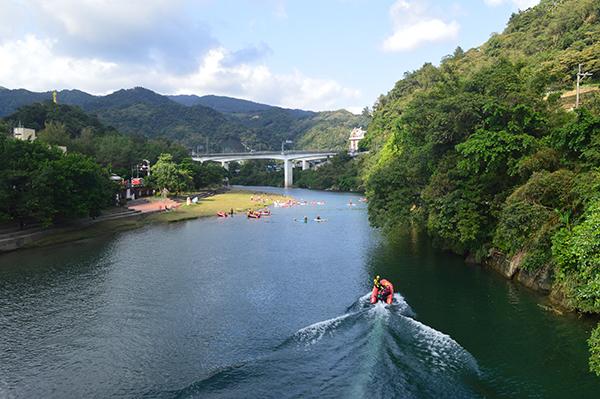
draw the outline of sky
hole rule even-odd
[[[0,0],[0,86],[12,89],[23,88],[35,91],[78,89],[94,94],[103,95],[124,88],[142,86],[162,94],[224,95],[273,105],[319,111],[344,108],[357,113],[366,106],[372,106],[379,95],[387,93],[406,71],[415,70],[426,62],[436,63],[459,46],[466,50],[484,43],[493,32],[502,32],[511,14],[535,5],[540,0]]]

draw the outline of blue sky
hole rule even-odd
[[[365,106],[371,106],[379,95],[388,91],[405,71],[414,70],[426,62],[437,62],[459,45],[465,49],[480,45],[494,32],[502,31],[511,13],[535,5],[538,0],[187,0],[0,0],[0,86],[38,90],[76,88],[96,94],[105,94],[121,88],[143,86],[164,94],[226,95],[282,106],[316,110],[345,108],[357,112]]]

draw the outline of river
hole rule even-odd
[[[292,189],[284,192],[297,198],[326,204],[273,209],[273,216],[251,221],[241,216],[225,219],[215,218],[152,226],[100,239],[0,255],[0,398],[142,397],[147,398],[247,398],[327,397],[476,398],[480,397],[591,398],[600,393],[600,379],[587,372],[587,338],[594,324],[590,321],[551,313],[538,306],[541,297],[480,267],[466,265],[461,258],[434,250],[423,237],[408,233],[389,242],[369,226],[365,206],[356,195]],[[369,305],[367,296],[375,273],[394,281],[397,292],[394,305]],[[318,223],[313,220],[318,214],[327,222]]]

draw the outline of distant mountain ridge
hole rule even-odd
[[[129,89],[122,89],[104,96],[97,96],[78,90],[62,90],[57,92],[58,103],[80,107],[84,111],[98,118],[103,124],[113,127],[126,134],[168,138],[191,148],[204,150],[207,142],[211,151],[235,151],[247,149],[278,149],[283,140],[293,140],[303,148],[326,149],[343,149],[346,145],[346,138],[342,139],[343,134],[338,130],[335,139],[319,137],[320,133],[330,135],[332,124],[331,118],[321,117],[323,113],[294,109],[288,109],[229,97],[210,95],[204,96],[186,95],[164,96],[141,86]],[[35,92],[24,89],[0,89],[0,118],[14,113],[23,106],[52,100],[52,92]],[[362,118],[345,111],[337,111],[343,116],[339,126],[345,129],[351,125],[366,125]],[[309,130],[315,139],[300,140]],[[328,148],[320,148],[324,143],[328,143]]]
[[[269,105],[246,100],[223,96],[209,95],[202,96],[190,95],[172,95],[167,97],[174,101],[186,106],[201,105],[212,108],[221,113],[243,113],[248,112],[263,111],[271,109],[276,107]]]

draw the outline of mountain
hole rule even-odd
[[[272,106],[245,100],[222,96],[210,95],[201,96],[201,97],[194,95],[173,95],[167,97],[185,106],[202,105],[211,108],[222,113],[244,113],[256,111],[264,111],[273,108]]]
[[[113,129],[104,126],[97,117],[91,115],[85,112],[78,107],[61,104],[54,104],[49,100],[20,107],[16,112],[4,118],[4,121],[13,126],[21,124],[38,132],[45,128],[46,123],[54,122],[63,124],[70,137],[78,137],[84,128],[92,128],[93,132],[98,133],[104,133],[113,131]]]
[[[356,116],[346,111],[335,111],[337,118],[331,118],[325,113],[283,108],[223,96],[165,96],[141,87],[122,89],[105,96],[95,96],[79,90],[62,90],[57,93],[57,103],[77,106],[91,115],[96,117],[104,124],[115,128],[125,134],[167,138],[191,148],[205,148],[207,141],[211,151],[240,151],[246,149],[278,149],[284,140],[294,140],[296,148],[313,149],[343,149],[346,145],[347,136],[354,125],[365,125],[364,121],[359,121]],[[52,100],[52,92],[37,93],[22,89],[12,90],[0,90],[0,117],[15,113],[22,106]],[[332,125],[339,121],[338,130],[332,135]],[[303,138],[310,130],[310,136]]]
[[[131,89],[122,89],[105,96],[101,96],[95,97],[93,101],[87,103],[82,107],[88,111],[130,107],[137,104],[145,104],[150,106],[163,107],[163,106],[170,107],[177,106],[179,105],[167,97],[142,87],[136,87]]]
[[[23,106],[38,102],[42,102],[47,100],[51,100],[52,97],[50,92],[38,93],[29,91],[25,89],[17,89],[13,90],[7,89],[0,91],[0,117],[3,117],[13,113],[19,108]]]
[[[348,140],[349,134],[354,127],[361,127],[365,128],[369,123],[369,118],[364,115],[355,115],[345,110],[338,110],[336,111],[330,111],[320,112],[312,118],[314,125],[303,133],[298,142],[299,148],[309,148],[328,149],[342,151],[348,149]]]

